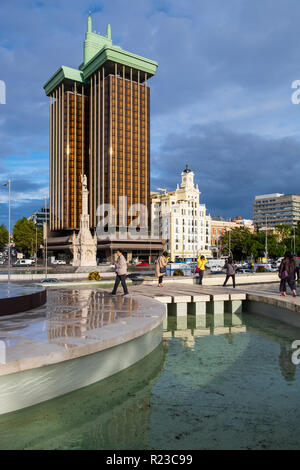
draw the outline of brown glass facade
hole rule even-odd
[[[128,225],[135,216],[128,216],[128,208],[135,204],[142,204],[147,207],[150,215],[150,91],[147,85],[147,74],[119,64],[108,63],[92,74],[84,85],[74,82],[66,81],[62,83],[50,94],[51,107],[50,116],[51,125],[50,140],[50,206],[51,212],[50,229],[53,231],[78,229],[80,224],[81,204],[81,174],[86,174],[88,178],[90,225],[95,228],[103,214],[103,204],[110,204],[116,209],[116,225]],[[120,203],[120,196],[127,196],[127,207]]]
[[[81,189],[81,174],[85,172],[85,156],[88,150],[87,141],[85,137],[88,133],[86,130],[87,123],[86,114],[88,109],[87,104],[87,98],[84,94],[84,87],[80,86],[78,92],[78,87],[76,83],[67,87],[63,82],[50,96],[50,119],[51,123],[50,144],[50,229],[55,230],[74,229],[79,227],[82,206]]]

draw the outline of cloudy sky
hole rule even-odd
[[[43,84],[62,65],[77,68],[82,61],[87,14],[92,11],[93,30],[105,34],[107,22],[111,23],[113,42],[124,49],[155,60],[159,63],[157,74],[151,81],[151,188],[165,187],[170,190],[175,188],[186,161],[193,170],[201,192],[201,202],[206,204],[210,215],[251,217],[254,195],[275,192],[300,194],[300,105],[292,104],[292,81],[300,79],[300,1],[295,0],[100,0],[96,2],[85,0],[0,0],[0,80],[6,83],[6,104],[0,104],[0,182],[12,179],[13,200],[12,211],[13,220],[29,215],[43,205],[43,196],[48,194],[49,136],[49,99],[44,95]],[[7,223],[7,189],[0,186],[0,223]]]

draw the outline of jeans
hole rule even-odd
[[[230,277],[232,277],[233,285],[234,289],[235,287],[235,274],[232,275],[228,275],[227,273],[226,278],[223,285],[224,286],[226,285],[228,280],[229,280]]]
[[[112,293],[112,294],[116,294],[116,292],[120,282],[121,282],[124,292],[125,295],[128,294],[128,291],[126,283],[126,275],[120,275],[116,274],[116,278],[114,287]]]
[[[202,285],[202,283],[204,272],[205,271],[201,270],[199,272],[199,285]]]

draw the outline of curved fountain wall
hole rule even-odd
[[[46,303],[47,296],[45,288],[38,286],[26,285],[9,283],[1,285],[0,294],[0,316],[4,316],[13,314],[20,313],[39,307]]]

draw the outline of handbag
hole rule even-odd
[[[160,272],[161,274],[166,273],[166,267],[160,267]]]
[[[197,267],[195,271],[195,273],[199,273],[201,271],[199,267]]]
[[[285,270],[283,271],[279,274],[280,279],[282,280],[286,279],[289,275],[289,273]]]

